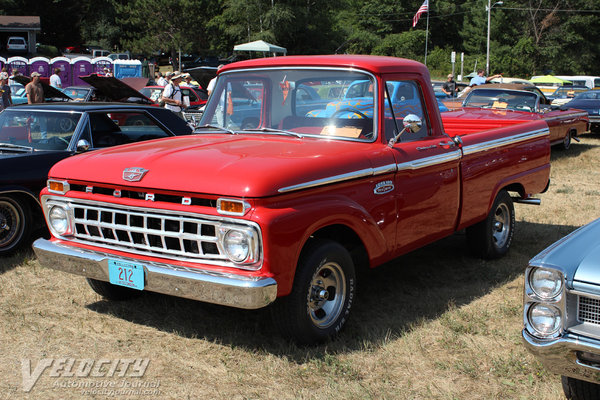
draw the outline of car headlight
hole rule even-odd
[[[223,244],[229,258],[236,262],[243,262],[248,257],[250,250],[250,239],[244,232],[236,230],[229,230],[224,237]]]
[[[555,307],[543,304],[537,303],[531,306],[528,312],[528,317],[531,327],[541,336],[548,337],[557,333],[561,327],[562,321],[562,316],[560,310]]]
[[[529,285],[533,291],[540,299],[547,300],[554,299],[561,293],[563,284],[563,276],[561,272],[553,269],[539,268],[534,268],[529,275]]]
[[[54,232],[61,236],[68,232],[70,226],[68,212],[64,208],[60,206],[55,205],[51,207],[48,215],[49,217],[49,222]]]

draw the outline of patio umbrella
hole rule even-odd
[[[552,84],[556,83],[563,84],[571,84],[572,82],[567,80],[556,77],[552,75],[546,75],[544,76],[539,76],[531,78],[529,81],[535,84],[542,84],[547,83]]]

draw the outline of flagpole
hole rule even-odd
[[[424,63],[426,67],[427,65],[427,59],[428,41],[428,31],[429,21],[429,17],[431,6],[429,2],[428,1],[427,19],[426,28],[426,32],[425,51],[425,58]]]

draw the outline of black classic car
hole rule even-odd
[[[0,256],[11,253],[29,240],[32,233],[39,229],[46,229],[38,198],[39,193],[46,184],[47,175],[52,165],[65,158],[79,153],[99,148],[171,136],[189,134],[193,131],[185,121],[167,109],[145,105],[105,103],[81,103],[65,102],[15,106],[0,112]]]

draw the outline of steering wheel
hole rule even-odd
[[[344,109],[341,109],[334,112],[331,116],[331,118],[335,118],[338,114],[345,112],[348,112],[357,114],[363,119],[368,119],[369,117],[367,116],[362,112],[354,108],[348,108]],[[350,119],[352,118],[347,118]]]

